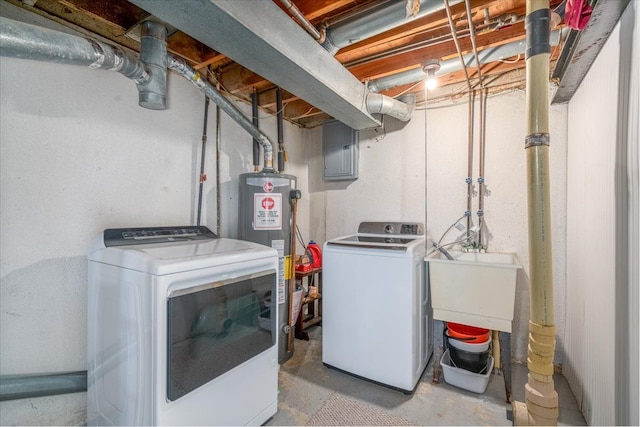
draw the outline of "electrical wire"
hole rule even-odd
[[[306,111],[306,112],[299,116],[290,118],[290,120],[294,120],[306,117],[311,114],[310,113],[316,108],[313,106]]]
[[[392,97],[395,99],[396,99],[405,94],[413,89],[417,86],[424,83],[422,80],[420,80],[406,89],[394,96]]]
[[[306,251],[307,248],[307,246],[304,242],[304,240],[299,228],[297,224],[296,223],[296,228],[295,233],[296,231],[296,237],[298,241]]]
[[[512,60],[508,60],[500,59],[497,61],[504,63],[511,64],[516,63],[520,61],[522,56],[521,54],[518,54],[516,58]]]

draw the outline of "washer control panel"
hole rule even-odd
[[[359,225],[357,233],[360,234],[393,235],[412,235],[417,236],[424,235],[424,224],[420,223],[383,222],[363,222]]]

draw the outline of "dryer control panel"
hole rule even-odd
[[[219,237],[204,226],[171,226],[169,227],[125,228],[113,229],[106,229],[104,232],[104,242],[105,246],[120,246],[156,243],[173,242],[183,240],[196,240],[215,239]]]

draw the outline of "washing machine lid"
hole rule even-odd
[[[402,251],[406,251],[410,248],[424,243],[424,237],[405,238],[407,237],[354,235],[350,235],[334,239],[327,241],[327,245],[332,246],[342,246],[379,249]]]
[[[346,246],[405,251],[424,242],[424,225],[420,223],[386,222],[361,222],[358,228],[357,234],[342,237],[330,240],[327,245]]]
[[[102,263],[151,274],[158,275],[170,274],[273,257],[277,258],[277,250],[256,243],[232,239],[220,238],[204,227],[201,233],[193,233],[193,228],[183,227],[162,227],[145,229],[110,229],[97,238],[89,255],[89,261]],[[121,238],[122,233],[130,233],[135,230],[139,238],[135,239],[129,235]],[[168,229],[186,229],[184,233],[169,233]]]

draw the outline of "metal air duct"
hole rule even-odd
[[[159,87],[166,79],[166,70],[156,66],[146,67],[144,63],[123,49],[93,39],[89,39],[52,30],[5,18],[0,18],[0,55],[8,57],[73,65],[82,65],[92,68],[116,71],[133,80],[137,83],[139,91],[139,102],[142,107],[154,109],[165,109],[164,98],[165,87]],[[148,26],[147,44],[154,48],[161,48],[164,41],[156,38],[162,36],[161,31],[153,32],[154,26]],[[155,51],[148,56],[156,59],[161,55]]]
[[[375,93],[367,93],[366,105],[369,112],[373,114],[377,113],[382,114],[386,114],[405,122],[409,121],[412,118],[415,107],[415,94],[410,94],[403,96],[400,101],[390,97]]]
[[[356,130],[371,128],[381,125],[365,108],[367,91],[364,85],[330,54],[326,51],[272,1],[198,0],[130,0],[135,4],[201,42],[328,114]]]
[[[380,92],[389,89],[407,84],[415,83],[425,79],[425,73],[422,67],[420,67],[392,75],[376,79],[369,82],[369,90],[373,92]],[[479,51],[479,63],[484,64],[504,59],[525,53],[526,47],[526,39]],[[459,59],[456,57],[445,61],[440,61],[440,69],[434,73],[436,77],[458,71],[463,68]],[[562,30],[551,32],[550,42],[553,47],[560,42]],[[467,67],[471,66],[474,59],[474,53],[469,53],[463,57],[465,63]]]
[[[139,92],[139,105],[145,108],[159,110],[165,110],[166,104],[167,49],[166,42],[167,30],[164,25],[150,21],[146,21],[141,24],[141,36],[140,59],[146,68],[150,73],[151,79],[137,84]]]
[[[334,56],[341,48],[395,28],[405,23],[410,19],[418,19],[443,9],[444,7],[442,0],[420,0],[419,11],[409,19],[407,15],[407,2],[403,1],[392,0],[358,11],[352,15],[342,19],[334,24],[330,23],[326,30],[326,39],[321,45]],[[458,0],[450,3],[455,4],[462,2]]]
[[[272,170],[272,145],[268,137],[250,122],[235,105],[214,88],[194,70],[181,59],[166,53],[166,28],[161,24],[147,20],[142,24],[141,43],[141,56],[146,62],[142,62],[121,48],[97,41],[44,28],[0,17],[0,55],[10,57],[74,65],[83,65],[93,68],[117,71],[136,82],[139,92],[139,105],[145,108],[161,110],[166,108],[166,74],[167,66],[188,79],[262,145],[264,150],[264,169]]]

